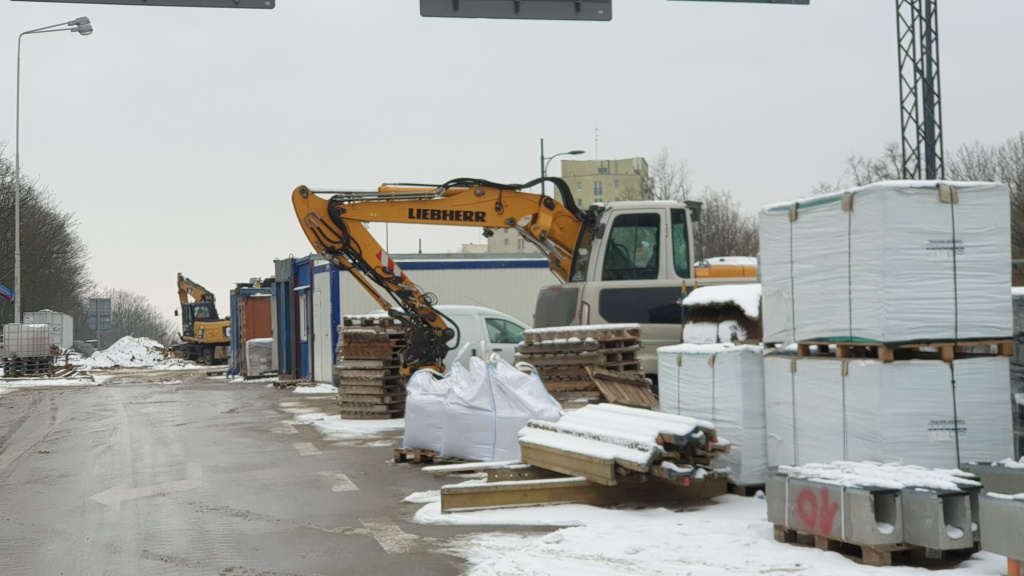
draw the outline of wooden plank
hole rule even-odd
[[[716,489],[705,484],[695,484],[689,488],[660,482],[633,482],[610,486],[592,483],[581,477],[560,478],[481,484],[464,484],[441,487],[441,510],[446,512],[560,503],[581,503],[599,506],[609,506],[632,502],[685,502],[713,497]],[[724,479],[721,484],[724,491]]]
[[[390,382],[374,381],[366,381],[358,380],[359,384],[350,384],[348,381],[339,383],[339,387],[338,391],[339,395],[344,394],[363,394],[386,395],[404,393],[406,389],[405,386],[396,384]]]
[[[612,458],[606,459],[565,451],[520,440],[521,458],[524,463],[571,476],[581,476],[592,482],[609,486],[617,484],[618,479],[615,470],[615,462]]]

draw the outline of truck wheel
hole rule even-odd
[[[214,361],[214,353],[212,348],[205,348],[202,353],[202,363],[208,365],[212,365]]]

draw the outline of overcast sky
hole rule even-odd
[[[383,182],[441,182],[461,176],[519,183],[539,176],[540,138],[548,154],[580,148],[588,152],[577,159],[656,158],[661,148],[688,162],[696,188],[729,188],[747,211],[806,194],[815,183],[839,179],[851,153],[872,155],[900,136],[895,5],[894,0],[812,0],[810,7],[653,0],[615,0],[612,22],[559,22],[421,18],[416,0],[278,0],[275,10],[138,7],[0,0],[0,121],[0,140],[14,157],[17,35],[27,30],[88,15],[96,30],[90,37],[67,33],[25,36],[22,48],[21,158],[24,174],[50,189],[63,208],[77,213],[82,237],[91,250],[90,271],[98,283],[143,294],[169,316],[178,305],[174,277],[179,271],[213,290],[225,306],[234,283],[274,274],[273,259],[310,253],[289,198],[296,185],[370,190]],[[1024,2],[1017,0],[939,0],[944,130],[947,151],[965,142],[998,143],[1024,129],[1021,64],[1024,53]],[[390,227],[390,252],[443,252],[482,239],[477,229],[432,228],[400,231]]]

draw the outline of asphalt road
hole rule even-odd
[[[401,431],[385,433],[386,445],[328,442],[312,426],[282,426],[294,416],[280,406],[306,406],[336,414],[332,396],[295,394],[259,383],[232,383],[197,372],[121,372],[101,386],[15,390],[0,396],[0,571],[4,576],[99,575],[147,576],[176,575],[252,576],[257,575],[460,574],[466,567],[461,559],[443,552],[447,542],[460,535],[480,531],[471,527],[423,525],[408,522],[420,505],[400,502],[405,496],[453,482],[418,471],[418,466],[393,463],[391,446],[399,446]]]

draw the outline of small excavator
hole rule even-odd
[[[215,296],[199,284],[178,273],[177,278],[178,293],[181,306],[182,330],[180,337],[184,342],[174,347],[174,351],[179,353],[188,359],[209,365],[226,362],[229,356],[230,334],[230,321],[228,317],[221,319],[218,315],[215,304]]]

